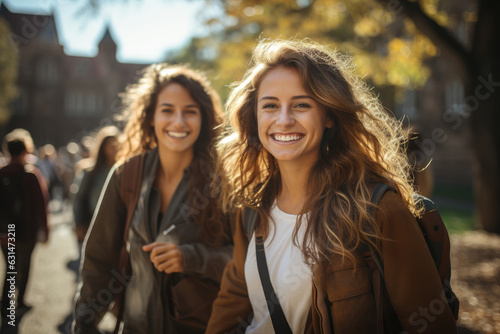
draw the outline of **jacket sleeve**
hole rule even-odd
[[[126,219],[126,208],[120,196],[121,175],[115,167],[109,174],[100,197],[89,231],[84,242],[83,251],[84,256],[80,268],[81,282],[75,297],[74,332],[93,333],[104,315],[118,290],[123,288],[120,284],[127,281],[128,277],[124,277],[124,273],[118,273],[118,266],[120,254],[123,243],[123,236]]]
[[[380,225],[383,238],[382,243],[382,252],[384,267],[385,283],[389,300],[404,330],[408,333],[457,333],[457,328],[453,316],[446,302],[439,276],[418,224],[399,196],[392,192],[387,192],[382,199],[377,219]]]
[[[242,226],[241,211],[236,222],[236,230],[234,236],[234,245],[233,258],[227,265],[224,271],[220,290],[213,306],[212,314],[208,323],[206,333],[221,333],[234,332],[237,328],[244,332],[244,330],[251,320],[252,309],[249,298],[245,279],[244,268],[249,241],[247,236],[244,231]]]
[[[178,245],[183,255],[184,267],[184,273],[191,273],[200,274],[218,283],[220,283],[225,266],[231,259],[233,251],[233,245],[225,245],[219,248],[209,246],[201,242],[197,243]]]

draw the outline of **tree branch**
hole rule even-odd
[[[455,36],[448,30],[439,24],[424,12],[418,1],[402,0],[376,0],[388,6],[390,11],[397,12],[403,12],[408,18],[412,20],[416,27],[431,40],[456,67],[459,75],[465,83],[475,77],[478,72],[476,63],[471,52],[468,51],[463,44],[459,42]]]

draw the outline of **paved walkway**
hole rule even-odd
[[[52,214],[50,219],[51,229],[50,237],[47,244],[38,244],[35,248],[32,259],[30,278],[26,295],[26,302],[34,307],[22,317],[19,324],[15,327],[9,326],[2,326],[1,334],[17,333],[26,334],[72,333],[70,329],[72,318],[71,314],[73,298],[77,288],[78,244],[73,229],[71,206],[66,206],[59,212]],[[112,318],[107,318],[105,324],[104,329],[109,329],[112,324]],[[4,260],[1,256],[0,269],[3,274]]]

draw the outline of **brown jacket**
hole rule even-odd
[[[388,191],[381,200],[377,218],[384,239],[382,243],[382,256],[388,298],[394,310],[396,318],[407,333],[457,333],[455,321],[442,293],[442,288],[438,274],[421,232],[415,220],[398,195]],[[325,277],[327,295],[332,304],[331,313],[335,334],[368,333],[376,333],[376,308],[371,279],[371,272],[364,257],[359,253],[356,271],[352,271],[353,265],[349,260],[342,261],[341,257],[336,255],[332,256],[327,270],[323,272],[313,267],[313,294],[311,302],[311,319],[305,331],[311,333],[324,333],[332,332],[329,325],[327,310],[324,300],[325,294],[319,290],[319,283]],[[252,308],[248,296],[244,272],[245,259],[249,241],[242,225],[241,213],[238,218],[234,240],[233,260],[226,267],[219,294],[213,306],[212,315],[208,324],[207,333],[241,332],[251,321]]]

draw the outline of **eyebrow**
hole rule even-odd
[[[305,99],[303,98],[312,99],[314,100],[314,98],[310,96],[306,95],[300,95],[299,96],[295,96],[290,100]],[[279,100],[278,98],[270,96],[264,96],[258,101],[267,100]]]
[[[183,107],[186,108],[196,108],[200,109],[200,106],[196,104],[190,104]],[[174,105],[169,103],[161,103],[160,106],[174,107]]]

